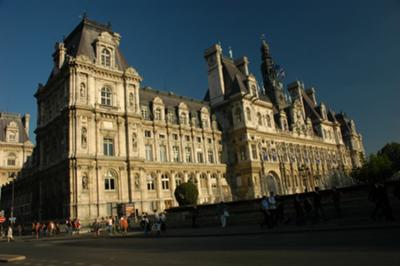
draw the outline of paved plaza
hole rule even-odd
[[[144,237],[139,234],[123,237],[112,238],[104,237],[95,240],[91,235],[87,237],[66,237],[42,240],[18,239],[14,243],[0,242],[0,249],[2,254],[8,254],[25,255],[28,259],[7,263],[13,265],[30,265],[34,266],[47,265],[86,265],[90,266],[131,265],[308,265],[386,265],[400,265],[400,228],[381,228],[372,229],[315,231],[276,233],[265,232],[260,234],[213,236],[195,236],[190,234],[178,236],[171,235]]]

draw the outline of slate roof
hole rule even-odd
[[[200,110],[204,107],[209,110],[209,114],[211,114],[209,102],[196,100],[188,97],[175,95],[171,92],[166,92],[153,89],[149,87],[144,87],[139,90],[140,106],[148,106],[150,113],[152,110],[152,103],[155,97],[161,98],[163,102],[165,107],[169,112],[173,112],[177,117],[177,112],[179,104],[183,102],[187,105],[191,117],[195,117],[195,114],[198,121],[199,119]]]
[[[25,129],[21,120],[21,116],[19,114],[9,113],[0,113],[0,141],[5,142],[6,142],[6,129],[10,122],[14,121],[16,124],[18,129],[19,137],[18,143],[24,143],[27,141],[29,141],[29,137],[26,133]]]
[[[94,62],[96,58],[95,41],[98,37],[100,33],[106,31],[113,35],[114,33],[112,30],[110,25],[104,25],[94,21],[89,20],[85,17],[78,26],[66,37],[64,41],[64,45],[66,48],[66,53],[72,57],[76,57],[80,55],[85,55]],[[117,46],[116,49],[116,56],[115,60],[117,68],[122,71],[128,68],[129,66],[126,60]]]
[[[225,88],[225,96],[224,94],[225,99],[229,99],[229,97],[235,94],[240,93],[248,93],[249,91],[246,85],[247,76],[235,65],[233,60],[229,58],[222,56],[221,61],[222,65],[224,82]],[[271,102],[270,98],[267,95],[260,91],[259,94],[259,98],[264,101]],[[204,100],[209,101],[210,99],[209,90],[207,90]]]

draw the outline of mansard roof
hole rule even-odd
[[[22,123],[21,116],[19,115],[21,114],[1,112],[3,113],[0,113],[0,141],[5,142],[6,142],[6,131],[7,127],[11,122],[15,122],[16,126],[18,130],[19,140],[18,138],[18,143],[24,143],[29,140],[29,138]]]
[[[110,25],[104,25],[94,21],[84,18],[78,26],[65,38],[64,43],[66,50],[67,55],[74,57],[76,57],[80,55],[84,55],[94,62],[96,58],[96,47],[94,44],[100,33],[105,32],[105,31],[113,35],[114,33],[112,30]],[[123,71],[129,67],[129,66],[126,60],[118,47],[116,47],[115,54],[115,61],[116,65],[119,70]]]
[[[190,112],[197,111],[201,111],[202,108],[206,108],[210,113],[210,106],[209,102],[205,101],[201,101],[194,99],[188,97],[175,95],[174,93],[155,90],[149,87],[144,87],[139,90],[139,94],[140,104],[141,105],[151,106],[152,102],[156,96],[162,99],[165,108],[170,109],[174,109],[178,107],[181,102],[186,104]]]

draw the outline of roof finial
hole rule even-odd
[[[81,19],[86,21],[87,19],[87,13],[85,9],[82,14],[79,16]]]
[[[266,37],[264,33],[262,33],[260,38],[261,38],[262,41],[266,41]]]
[[[231,47],[229,45],[228,50],[229,56],[232,60],[233,58],[233,52]]]

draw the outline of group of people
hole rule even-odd
[[[42,222],[42,223],[38,221],[32,223],[32,235],[35,235],[37,240],[38,239],[41,237],[52,236],[56,234],[60,233],[60,225],[56,222],[52,221],[44,222]]]
[[[166,232],[166,215],[164,212],[158,213],[157,214],[157,210],[154,210],[154,216],[153,214],[151,218],[147,213],[143,213],[141,219],[140,225],[145,235],[149,235],[151,232],[155,232],[157,235],[161,235],[161,232]]]
[[[112,235],[118,232],[125,234],[128,232],[129,226],[129,221],[127,216],[121,216],[119,219],[117,216],[113,217],[114,216],[110,216],[108,217],[103,217],[100,219],[96,218],[92,225],[93,232],[94,232],[96,237],[99,237],[102,230],[102,229],[106,229],[103,231],[107,231],[108,235]]]

